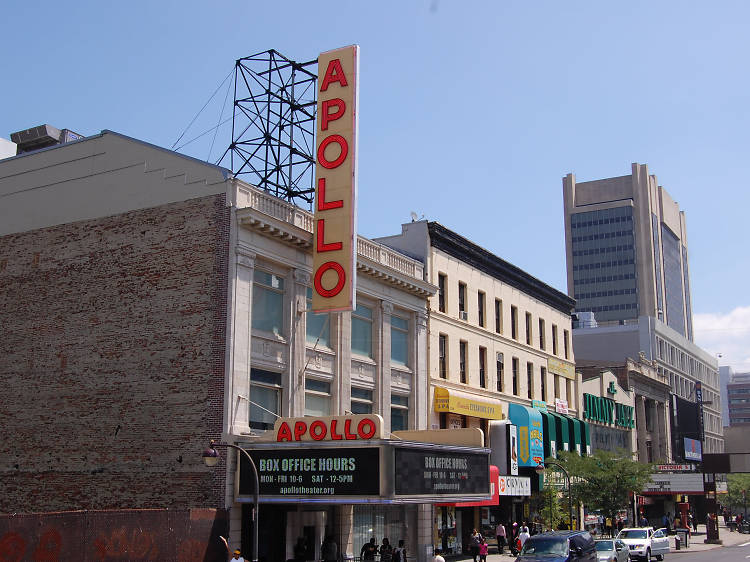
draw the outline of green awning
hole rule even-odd
[[[569,416],[564,416],[568,419],[570,433],[572,437],[570,446],[571,450],[577,452],[580,456],[582,448],[581,446],[582,428],[579,420]]]
[[[570,437],[569,424],[566,417],[555,412],[550,412],[550,415],[557,419],[556,430],[557,451],[566,451],[570,450]]]
[[[557,444],[556,440],[557,426],[557,419],[548,412],[540,411],[542,418],[544,451],[545,459],[551,457],[557,457]]]
[[[587,456],[591,455],[591,436],[590,425],[587,421],[579,420],[583,429],[583,433],[582,452]]]

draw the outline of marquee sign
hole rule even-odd
[[[314,217],[313,272],[313,290],[312,309],[316,312],[354,310],[355,304],[356,280],[357,115],[358,111],[359,47],[355,45],[319,54],[318,62],[317,106],[316,190]]]
[[[489,457],[486,453],[470,453],[402,448],[395,448],[394,474],[395,495],[428,495],[465,494],[490,494]]]
[[[292,418],[278,418],[275,423],[274,430],[277,442],[308,441],[341,441],[383,439],[383,420],[381,416],[372,414],[359,415],[336,416],[316,418],[312,417]]]

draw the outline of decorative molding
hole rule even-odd
[[[384,314],[391,315],[393,312],[393,308],[394,308],[392,303],[387,301],[381,301],[381,307]]]
[[[298,269],[294,269],[294,278],[297,283],[307,286],[310,286],[311,274],[304,270]]]

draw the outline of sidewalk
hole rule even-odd
[[[678,554],[705,551],[743,543],[750,542],[750,534],[743,534],[736,531],[732,532],[722,523],[719,524],[719,538],[723,544],[707,544],[703,542],[706,537],[706,527],[703,523],[698,525],[698,531],[692,534],[689,539],[689,545],[687,549],[683,547],[678,552],[675,548],[675,535],[669,535],[671,554]],[[487,562],[512,562],[516,558],[510,555],[506,547],[505,553],[502,555],[496,553],[487,555]],[[445,555],[446,562],[454,562],[472,560],[472,555]]]

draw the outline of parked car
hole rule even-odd
[[[644,560],[650,562],[653,556],[658,560],[663,560],[664,555],[670,552],[669,540],[665,529],[658,529],[656,530],[652,527],[641,527],[637,528],[628,528],[622,529],[616,538],[628,545],[630,557]]]
[[[594,541],[588,531],[557,531],[533,535],[526,540],[521,551],[516,559],[516,562],[598,562]]]
[[[628,562],[629,558],[629,546],[618,539],[598,539],[594,541],[599,562]]]

